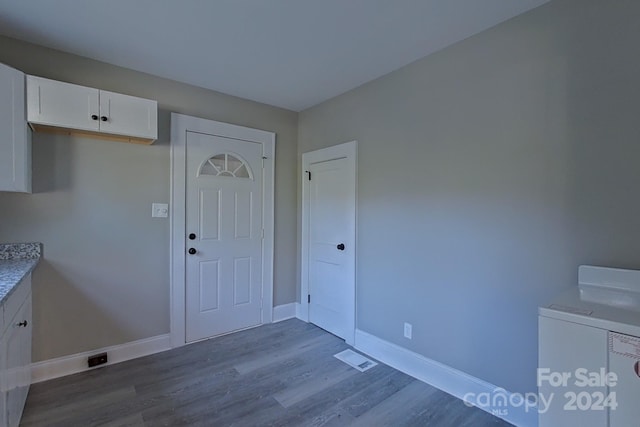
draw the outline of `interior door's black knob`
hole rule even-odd
[[[192,255],[196,254],[197,250],[194,248],[190,248],[188,251],[188,253]]]
[[[98,120],[98,116],[94,114],[92,115],[91,116],[92,120]]]
[[[17,325],[17,326],[22,327],[26,327],[28,324],[27,320],[22,321],[24,322],[19,322]]]
[[[109,119],[105,116],[101,116],[100,119],[104,122],[105,122]]]
[[[341,251],[343,251],[345,249],[345,245],[342,243],[341,243],[337,245],[337,249]]]
[[[196,238],[196,234],[194,233],[190,233],[188,236],[189,239],[191,240],[195,240]]]

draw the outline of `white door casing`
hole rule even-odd
[[[303,154],[302,159],[303,182],[302,223],[301,313],[303,318],[344,339],[349,344],[354,344],[356,305],[356,277],[355,273],[356,251],[356,167],[357,141],[350,142]]]
[[[249,158],[259,152],[260,161],[257,168],[251,166],[251,174],[261,174],[261,183],[239,182],[227,177],[226,192],[211,186],[211,179],[198,190],[196,198],[199,204],[201,198],[211,206],[215,198],[210,198],[212,192],[219,191],[219,201],[232,200],[231,204],[220,203],[219,208],[233,213],[230,229],[234,240],[242,240],[238,244],[255,253],[256,237],[261,255],[259,262],[247,260],[247,255],[232,255],[219,257],[217,262],[221,268],[226,262],[227,272],[219,271],[221,281],[224,275],[233,282],[234,272],[238,272],[237,279],[245,285],[226,295],[220,290],[218,302],[222,303],[224,299],[238,302],[246,301],[247,293],[259,293],[261,310],[257,324],[271,323],[273,314],[273,252],[274,230],[274,179],[275,133],[173,113],[171,123],[171,199],[170,220],[171,224],[170,285],[171,339],[172,347],[183,346],[187,341],[187,305],[202,308],[204,312],[211,311],[213,301],[211,292],[201,301],[187,300],[187,278],[191,282],[201,268],[212,272],[214,262],[207,262],[224,252],[215,247],[217,240],[212,238],[211,222],[203,222],[198,219],[198,231],[187,229],[189,210],[185,209],[189,194],[187,190],[188,150],[199,144],[218,146],[205,155],[198,167],[204,166],[210,158],[220,154],[230,153],[232,157],[242,159],[249,165]],[[255,187],[248,190],[247,186],[261,186],[261,203],[254,198],[253,215],[246,216],[248,211],[236,208],[247,205],[247,190],[255,192]],[[205,264],[190,263],[187,251],[191,242],[197,242],[198,248],[193,260],[205,260]],[[192,241],[187,238],[190,232],[198,233],[197,240],[201,237],[200,227],[204,230],[206,239]],[[243,315],[232,314],[228,320],[237,327]],[[252,238],[234,238],[247,235],[247,227],[251,228]],[[190,336],[190,340],[199,339],[197,333]],[[205,166],[211,172],[217,173],[213,167]],[[251,276],[244,275],[251,266]],[[191,211],[201,216],[201,210]],[[234,219],[235,212],[239,212],[240,217]],[[219,177],[217,181],[224,181],[226,177]],[[227,270],[230,264],[233,271]],[[255,317],[249,322],[254,324]]]

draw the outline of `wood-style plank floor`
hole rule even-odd
[[[354,426],[383,426],[478,427],[511,425],[476,408],[469,408],[458,399],[380,363],[362,374],[332,356],[349,347],[340,339],[310,324],[293,319],[224,336],[157,354],[33,385],[30,390],[21,425],[26,426]]]

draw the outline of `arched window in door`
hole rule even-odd
[[[204,175],[221,177],[222,176],[238,178],[244,178],[253,179],[252,171],[247,163],[236,154],[228,153],[221,153],[211,157],[201,165],[198,176],[203,176]]]

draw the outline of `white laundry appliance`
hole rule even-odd
[[[539,336],[538,403],[540,427],[636,427],[640,426],[640,271],[588,266],[579,266],[578,285],[560,295],[548,306],[539,308]]]

